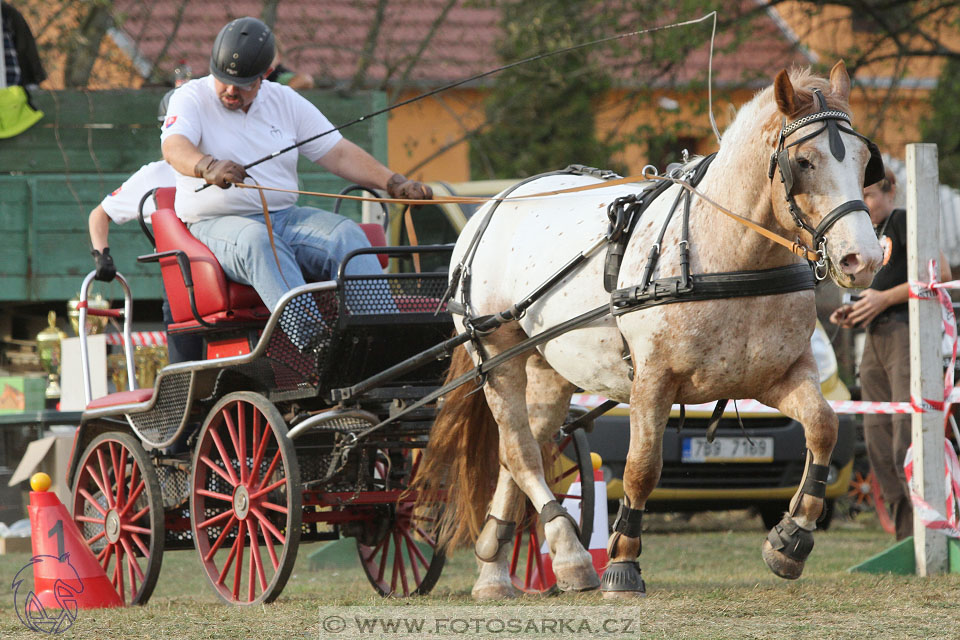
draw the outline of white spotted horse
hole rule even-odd
[[[448,505],[439,525],[442,540],[453,546],[473,541],[481,572],[472,592],[478,599],[516,596],[508,571],[509,545],[525,495],[539,514],[560,589],[577,591],[601,588],[607,597],[633,597],[646,593],[638,562],[643,511],[662,469],[662,435],[673,404],[755,398],[803,424],[807,450],[803,477],[787,511],[762,544],[762,556],[774,574],[797,579],[813,546],[813,532],[822,510],[828,465],[837,434],[837,417],[822,395],[809,339],[815,324],[814,283],[828,275],[841,287],[867,287],[881,263],[881,251],[862,199],[862,187],[883,177],[882,161],[875,145],[853,130],[849,113],[850,79],[841,61],[825,80],[807,70],[783,71],[738,112],[715,154],[675,168],[672,179],[626,183],[572,168],[524,181],[477,211],[461,234],[451,260],[451,305],[459,330],[470,332],[471,340],[455,353],[448,380],[481,370],[482,392],[468,384],[448,394],[433,429],[417,486],[443,490]],[[630,431],[622,501],[608,544],[610,561],[600,580],[578,537],[577,524],[555,498],[545,480],[540,447],[563,425],[572,393],[578,388],[630,405]],[[721,213],[722,207],[794,244],[791,252]],[[499,358],[537,335],[549,336],[513,359]]]

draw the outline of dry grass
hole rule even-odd
[[[910,576],[847,574],[846,569],[888,547],[893,540],[870,521],[837,522],[832,530],[817,534],[816,545],[801,581],[783,582],[767,570],[758,553],[764,534],[758,519],[737,511],[729,515],[702,514],[690,520],[667,516],[650,516],[641,563],[650,597],[622,611],[636,617],[636,633],[616,637],[719,638],[959,638],[960,574],[921,579]],[[199,572],[199,564],[192,550],[166,554],[158,586],[148,606],[119,610],[83,611],[63,638],[319,638],[319,607],[358,605],[381,609],[388,604],[403,604],[411,612],[427,612],[454,605],[474,606],[468,595],[476,572],[470,552],[458,552],[449,562],[438,585],[430,596],[405,603],[382,601],[368,585],[358,563],[348,559],[344,565],[311,572],[307,558],[318,546],[302,546],[294,573],[277,603],[251,609],[222,605]],[[38,637],[21,626],[15,614],[10,582],[28,556],[0,556],[0,574],[5,584],[0,593],[0,638]],[[527,597],[514,604],[526,606],[547,604],[562,611],[583,612],[604,604],[598,592],[547,599]]]

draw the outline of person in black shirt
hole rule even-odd
[[[863,290],[853,304],[846,304],[831,313],[830,321],[846,328],[861,327],[867,330],[860,370],[862,397],[864,401],[905,402],[910,400],[910,357],[908,315],[907,244],[907,218],[905,210],[894,208],[896,186],[894,174],[887,169],[885,179],[864,189],[864,198],[883,250],[883,263],[870,288]],[[864,437],[869,461],[883,493],[884,500],[894,523],[897,541],[913,535],[913,511],[903,465],[906,452],[911,443],[911,418],[910,414],[882,415],[866,414],[864,418]],[[940,267],[942,281],[950,280],[950,269],[941,252]]]

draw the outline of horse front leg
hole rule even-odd
[[[601,588],[605,598],[629,598],[645,596],[645,587],[638,561],[642,548],[641,535],[643,511],[647,500],[658,483],[662,467],[662,437],[676,389],[671,388],[660,372],[648,371],[638,366],[632,387],[630,402],[630,438],[624,473],[624,499],[620,505],[608,543],[609,564],[602,577]]]
[[[475,545],[475,553],[480,571],[472,592],[474,599],[498,599],[513,598],[520,594],[511,580],[509,561],[510,555],[510,544],[513,540],[518,519],[524,515],[525,497],[508,470],[501,465],[496,487],[487,519]],[[532,434],[541,448],[554,435],[565,420],[574,386],[554,371],[539,353],[534,353],[528,360],[526,366],[526,400],[528,419]]]
[[[762,555],[769,568],[778,576],[788,579],[800,578],[806,560],[814,545],[813,531],[824,508],[824,500],[830,459],[837,440],[838,418],[822,395],[815,361],[810,346],[781,380],[766,392],[757,396],[759,400],[803,424],[807,450],[805,466],[800,485],[780,523],[771,530],[762,546]]]

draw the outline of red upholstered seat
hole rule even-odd
[[[190,260],[197,311],[204,321],[211,324],[246,322],[264,323],[271,314],[252,287],[228,280],[213,253],[201,242],[192,235],[173,209],[175,188],[156,189],[157,208],[151,219],[158,252],[177,250],[185,252]],[[169,330],[186,330],[201,326],[196,321],[190,306],[190,299],[175,256],[160,259],[161,271],[174,322],[169,326]],[[382,226],[374,224],[360,224],[372,246],[386,246],[386,237]],[[389,263],[386,254],[378,254],[381,265],[385,267]]]
[[[133,390],[114,393],[95,399],[87,405],[87,410],[100,408],[145,402],[152,397],[154,388],[143,388]]]

